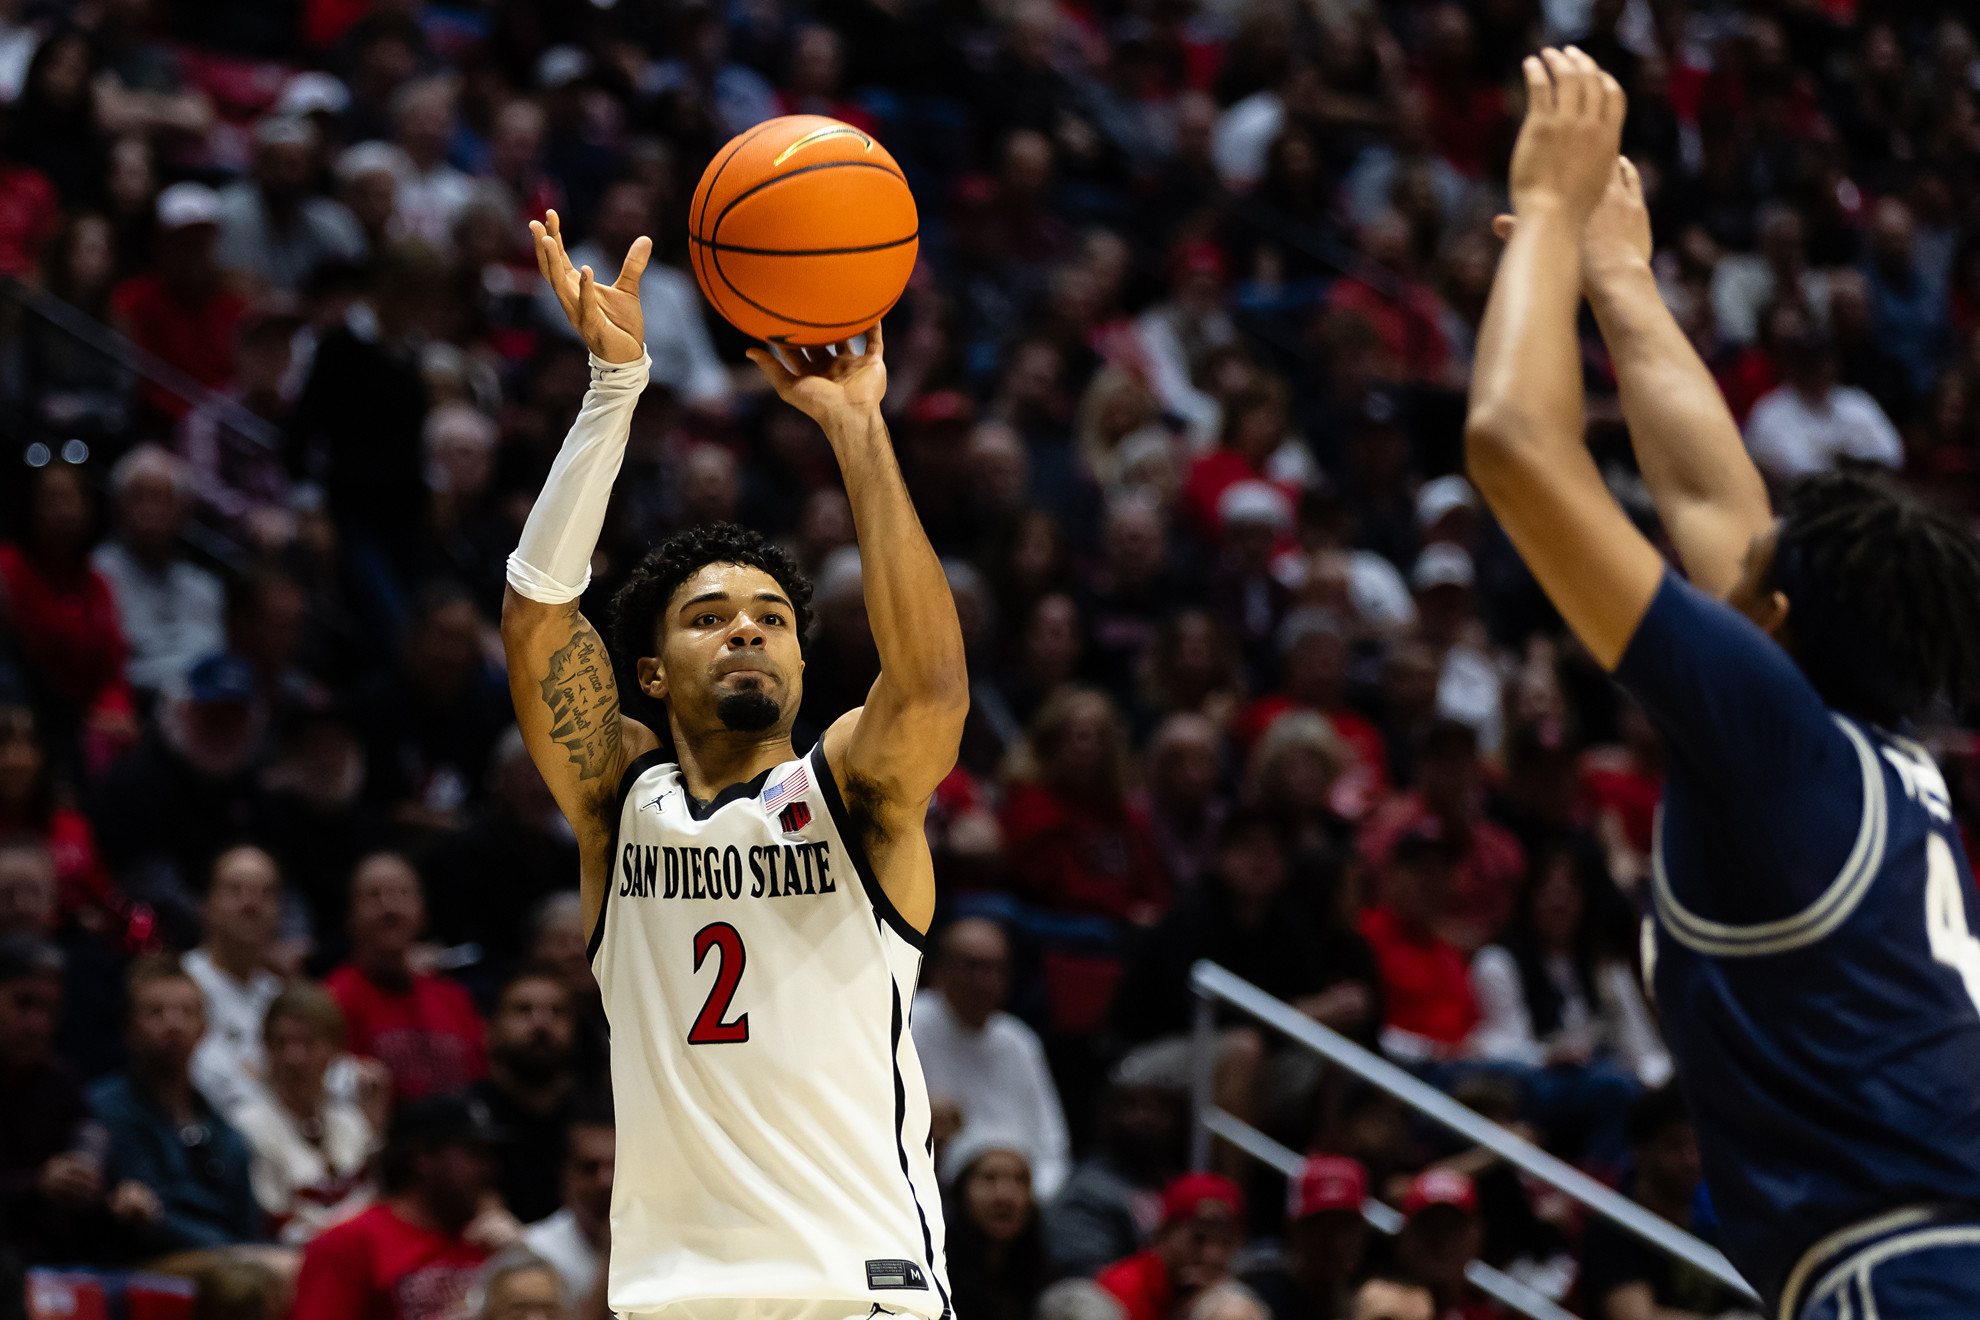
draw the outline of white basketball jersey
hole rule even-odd
[[[949,1313],[939,1192],[931,1155],[929,1105],[907,1020],[924,942],[882,892],[846,813],[821,746],[703,804],[688,795],[678,767],[653,753],[634,762],[622,780],[608,891],[592,940],[592,959],[612,1030],[611,1062],[618,1129],[608,1299],[615,1314],[651,1317],[678,1303],[721,1300],[844,1301],[851,1320],[882,1310],[941,1320]]]

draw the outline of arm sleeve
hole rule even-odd
[[[613,364],[591,357],[591,387],[527,519],[518,547],[508,558],[507,581],[522,596],[544,604],[562,604],[580,598],[590,581],[590,563],[604,520],[607,503],[623,459],[632,413],[648,380],[651,358],[644,354],[638,362]]]

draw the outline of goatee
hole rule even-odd
[[[716,713],[727,729],[738,732],[758,732],[772,727],[781,716],[781,709],[776,701],[760,690],[744,690],[725,695],[717,702]]]

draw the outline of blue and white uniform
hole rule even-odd
[[[1938,767],[1914,740],[1829,710],[1786,652],[1743,616],[1668,573],[1615,673],[1667,739],[1667,778],[1656,830],[1653,876],[1654,924],[1646,923],[1645,952],[1666,1036],[1693,1114],[1726,1254],[1784,1320],[1980,1317],[1980,926],[1980,902]]]

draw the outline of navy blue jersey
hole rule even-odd
[[[1726,1254],[1766,1298],[1777,1298],[1799,1255],[1827,1233],[1903,1204],[1980,1200],[1980,903],[1938,768],[1917,742],[1830,711],[1784,650],[1737,612],[1668,573],[1616,672],[1667,739],[1667,772],[1653,858],[1654,926],[1646,925],[1645,952],[1668,1043],[1694,1116]]]

